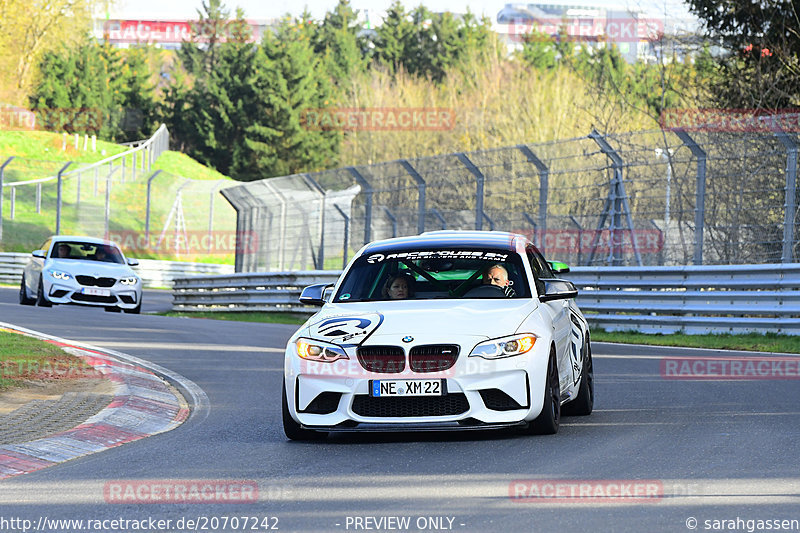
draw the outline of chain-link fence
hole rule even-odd
[[[548,257],[577,265],[661,265],[793,262],[797,257],[797,136],[779,131],[729,132],[708,130],[702,131],[658,130],[604,136],[593,132],[585,137],[481,151],[405,160],[268,179],[231,187],[222,193],[238,212],[237,232],[259,245],[248,248],[240,245],[236,258],[236,271],[269,271],[338,268],[366,241],[442,229],[508,230],[529,235]]]
[[[221,262],[233,255],[236,246],[235,213],[231,206],[219,197],[220,190],[235,183],[231,180],[206,180],[192,179],[152,169],[153,160],[166,149],[167,133],[153,137],[159,142],[132,149],[123,155],[92,164],[56,162],[15,157],[0,163],[0,237],[4,250],[17,251],[32,250],[50,236],[57,233],[108,238],[119,243],[127,255],[138,257],[153,257],[199,261]]]

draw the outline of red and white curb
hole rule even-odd
[[[69,353],[82,359],[115,384],[114,398],[106,408],[74,428],[26,443],[0,446],[0,480],[27,473],[174,429],[188,419],[191,410],[183,396],[154,372],[159,372],[177,380],[192,399],[194,405],[207,409],[208,399],[197,385],[158,366],[125,354],[63,339],[6,323],[0,322],[0,329],[35,337],[60,346]]]

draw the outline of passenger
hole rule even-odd
[[[58,245],[57,250],[57,257],[60,258],[69,258],[70,256],[71,251],[70,246],[64,243],[62,243]]]
[[[110,261],[110,260],[107,256],[106,250],[102,247],[98,246],[95,252],[94,257],[95,260],[105,262]]]
[[[414,296],[414,280],[409,274],[401,273],[389,277],[383,287],[382,292],[383,298],[395,300],[413,298]]]
[[[483,285],[494,285],[502,288],[507,297],[514,297],[516,293],[511,286],[511,281],[510,283],[507,269],[502,264],[496,264],[491,266],[484,272],[483,279]]]

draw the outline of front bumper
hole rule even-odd
[[[72,304],[101,307],[118,307],[122,309],[132,309],[137,307],[141,300],[141,281],[135,285],[124,285],[118,281],[110,287],[84,286],[77,282],[74,277],[67,280],[57,279],[47,276],[44,280],[44,289],[47,295],[47,299],[54,304]]]
[[[329,431],[463,430],[497,428],[525,424],[538,416],[542,408],[550,342],[540,338],[531,351],[523,355],[493,360],[467,356],[474,346],[485,339],[476,337],[459,343],[460,353],[454,365],[446,370],[434,372],[413,372],[408,364],[401,373],[380,373],[367,371],[360,363],[353,347],[346,350],[350,359],[327,363],[306,361],[298,356],[293,341],[287,347],[285,362],[285,383],[290,415],[305,428]],[[406,396],[370,397],[370,380],[418,380],[441,379],[446,393],[442,396]],[[402,344],[375,335],[369,345]],[[442,339],[419,339],[417,344],[435,344]],[[413,345],[403,346],[407,357]]]

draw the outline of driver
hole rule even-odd
[[[502,288],[507,297],[514,297],[515,293],[510,283],[507,269],[502,264],[496,264],[489,267],[483,274],[483,285],[494,285]]]

